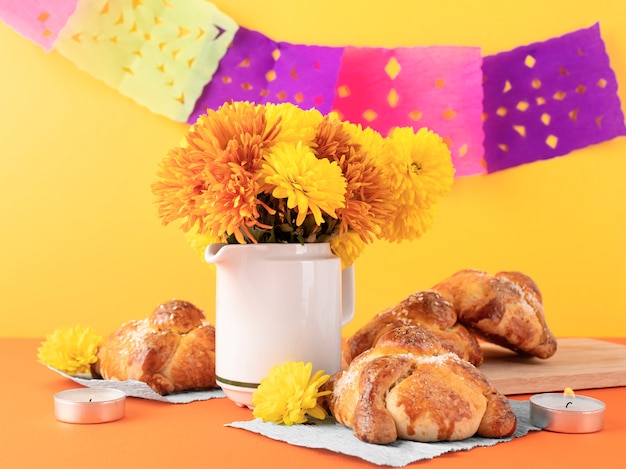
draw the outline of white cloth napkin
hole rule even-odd
[[[73,376],[65,373],[52,367],[47,366],[52,370],[68,378],[77,383],[87,387],[100,388],[111,388],[121,390],[128,396],[173,403],[184,403],[215,398],[221,398],[225,397],[225,393],[220,389],[204,391],[194,391],[172,394],[164,396],[157,393],[145,383],[134,380],[120,381],[100,379],[94,379],[87,375]]]
[[[511,400],[510,402],[517,417],[517,426],[516,431],[512,437],[497,439],[474,437],[465,440],[454,442],[423,443],[400,440],[388,445],[378,445],[366,443],[359,440],[354,436],[352,430],[338,424],[330,417],[323,421],[315,420],[305,424],[289,426],[265,423],[260,419],[233,422],[225,426],[243,429],[294,445],[312,448],[320,448],[356,457],[378,465],[396,467],[402,467],[419,460],[428,460],[448,452],[468,450],[478,446],[491,446],[526,435],[530,431],[541,430],[530,424],[529,414],[530,408],[529,401],[517,401]]]

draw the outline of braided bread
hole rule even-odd
[[[105,339],[98,352],[98,360],[92,367],[92,375],[113,380],[137,380],[147,383],[153,390],[162,395],[191,390],[203,390],[217,387],[215,373],[215,328],[205,320],[204,312],[187,301],[173,300],[167,303],[159,305],[149,318],[141,320],[135,320],[127,322]]]
[[[433,290],[437,291],[453,305],[460,323],[484,340],[510,349],[519,353],[544,359],[551,357],[557,350],[557,341],[546,324],[541,293],[536,283],[528,276],[519,272],[499,272],[494,275],[476,270],[467,269],[458,272],[434,286]]]
[[[516,417],[507,399],[496,391],[476,367],[447,350],[430,330],[420,324],[395,328],[381,336],[374,346],[354,359],[347,369],[334,374],[322,389],[333,392],[324,398],[323,404],[339,423],[353,429],[355,436],[363,441],[378,444],[387,444],[399,439],[427,442],[445,440],[460,440],[476,435],[496,438],[510,436],[516,429]]]
[[[437,292],[431,291],[419,291],[410,295],[398,304],[376,315],[353,335],[346,340],[342,360],[344,368],[358,355],[371,347],[382,335],[396,327],[419,324],[429,329],[439,340],[445,349],[453,353],[477,366],[481,364],[483,360],[482,352],[476,338],[462,325],[457,322],[457,316],[452,304]]]

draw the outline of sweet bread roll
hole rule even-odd
[[[535,282],[528,276],[519,272],[500,272],[493,275],[486,272],[468,269],[460,271],[432,287],[454,305],[459,321],[479,337],[489,342],[497,344],[517,352],[545,359],[551,357],[557,350],[557,341],[547,326],[544,314],[541,292]]]
[[[149,318],[141,320],[135,320],[127,322],[105,339],[98,352],[98,360],[91,370],[94,375],[113,380],[137,380],[147,383],[153,390],[162,395],[191,390],[203,390],[217,387],[215,372],[215,327],[206,321],[203,311],[187,301],[173,300],[167,303],[159,305]]]
[[[352,336],[347,339],[343,351],[342,362],[344,369],[357,355],[370,348],[384,334],[397,327],[411,325],[420,324],[428,328],[439,340],[445,349],[453,353],[477,366],[483,362],[483,355],[477,340],[465,327],[457,322],[457,315],[452,304],[443,298],[437,291],[419,291],[409,296],[395,306],[380,313],[375,316]]]
[[[334,374],[322,389],[333,392],[324,398],[323,404],[339,423],[352,429],[359,440],[377,444],[387,444],[399,439],[427,442],[447,440],[452,441],[466,439],[476,434],[483,437],[497,438],[510,436],[516,429],[516,417],[507,399],[496,391],[476,367],[445,349],[431,331],[420,325],[395,328],[381,337],[374,347],[355,358],[347,369]]]

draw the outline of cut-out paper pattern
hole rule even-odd
[[[375,129],[383,134],[398,126],[428,127],[442,136],[451,148],[457,176],[486,173],[482,158],[482,57],[478,48],[441,47],[384,49],[327,47],[298,45],[284,42],[276,43],[258,32],[240,28],[231,46],[221,62],[212,82],[207,85],[189,120],[191,124],[208,108],[217,108],[229,99],[266,103],[290,102],[306,109],[314,107],[324,114],[334,110],[346,119]]]
[[[47,51],[52,50],[57,36],[75,10],[78,0],[0,0],[1,19],[19,33]]]
[[[164,115],[176,121],[186,121],[204,87],[211,79],[238,27],[234,21],[222,13],[211,3],[199,0],[80,0],[75,12],[59,35],[55,48],[79,67],[156,113]]]
[[[623,114],[617,91],[617,82],[601,37],[599,24],[540,43],[536,43],[484,58],[484,102],[485,158],[489,173],[538,160],[543,160],[567,154],[577,149],[626,134]]]
[[[261,33],[240,27],[237,31],[231,44],[221,61],[211,81],[207,84],[197,102],[194,110],[187,121],[192,124],[207,109],[216,109],[228,100],[239,101],[247,101],[261,103],[266,99],[267,93],[268,74],[273,70],[275,60],[274,55],[278,46],[274,41]]]
[[[321,113],[326,114],[331,111],[335,94],[335,86],[344,48],[300,45],[283,42],[275,42],[258,32],[240,27],[227,53],[222,59],[213,80],[206,86],[188,122],[192,123],[208,108],[215,109],[228,100],[241,100],[254,102],[259,104],[291,102],[304,109],[317,108]]]
[[[335,95],[335,86],[342,60],[343,48],[318,46],[300,45],[281,42],[278,48],[277,58],[272,76],[269,77],[267,102],[277,103],[282,102],[289,102],[305,109],[315,108],[325,115],[332,110],[333,102]]]
[[[156,113],[181,122],[192,123],[208,109],[216,109],[225,102],[242,100],[260,103],[292,102],[306,109],[314,107],[324,113],[336,110],[342,118],[375,129],[385,136],[392,127],[426,127],[441,135],[451,151],[456,177],[490,173],[539,160],[565,155],[580,148],[626,134],[624,116],[617,92],[617,80],[610,66],[598,24],[558,37],[482,58],[479,48],[445,46],[384,48],[332,47],[277,42],[259,32],[241,27],[207,0],[0,0],[0,18],[21,34],[47,50],[54,48],[82,69]]]
[[[482,100],[482,57],[479,47],[438,47],[434,46],[390,49],[346,47],[338,79],[334,107],[346,120],[371,127],[385,135],[394,127],[427,127],[442,136],[450,148],[457,177],[486,172],[482,160],[483,153]]]

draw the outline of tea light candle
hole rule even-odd
[[[78,388],[60,392],[54,395],[54,411],[56,419],[63,422],[87,424],[108,422],[118,420],[124,417],[125,411],[125,393],[119,390],[107,388]]]
[[[590,433],[602,430],[604,424],[605,404],[601,401],[589,397],[576,395],[572,391],[571,394],[547,393],[535,395],[530,398],[530,423],[545,430],[564,433]]]

